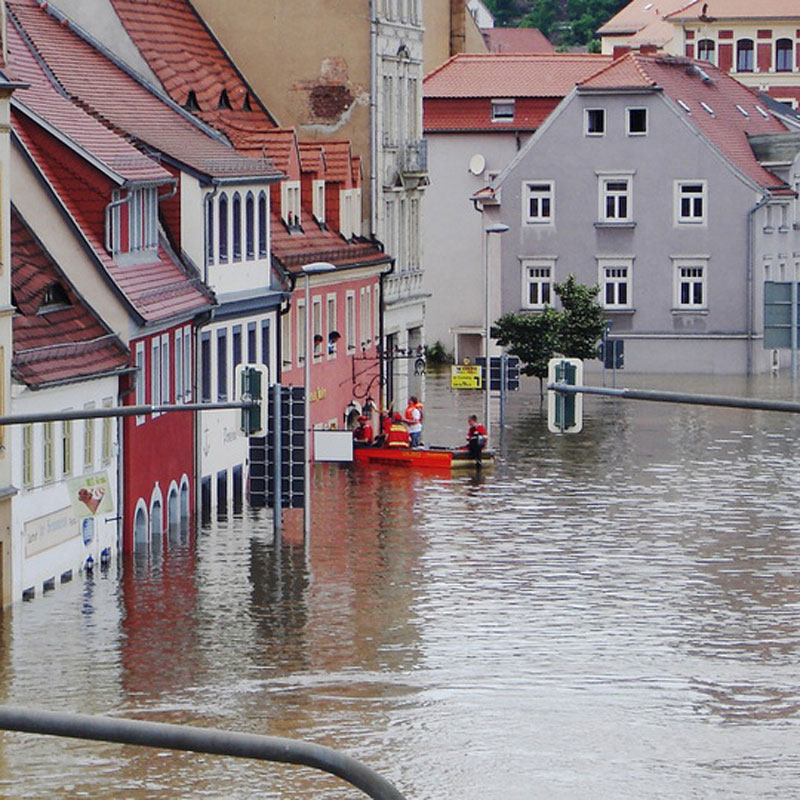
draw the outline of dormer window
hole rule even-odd
[[[297,181],[284,181],[281,186],[281,218],[290,231],[301,229],[300,205],[301,201],[300,196],[300,183]]]
[[[60,283],[54,282],[44,289],[40,306],[39,311],[41,313],[72,305],[66,291]]]
[[[492,99],[492,122],[513,122],[515,113],[515,103],[514,99]]]
[[[317,222],[321,224],[325,223],[325,180],[314,180],[312,186],[312,213]]]
[[[243,110],[248,111],[252,111],[251,102],[249,92],[246,92],[243,103]]]
[[[228,90],[223,89],[220,94],[218,105],[218,110],[231,110],[232,108],[227,91]]]
[[[190,90],[187,97],[183,107],[188,111],[193,112],[198,112],[201,110],[198,102],[196,94],[194,90]]]
[[[126,197],[119,191],[114,192],[112,196],[113,204],[110,210],[109,248],[114,255],[152,253],[158,249],[158,189],[154,187],[132,189]]]

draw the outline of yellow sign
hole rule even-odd
[[[451,367],[451,388],[456,389],[482,389],[482,382],[481,367],[472,365],[455,365]]]

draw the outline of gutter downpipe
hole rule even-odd
[[[126,196],[117,200],[110,201],[105,207],[104,213],[105,229],[105,248],[108,253],[113,253],[113,244],[111,241],[111,212],[116,208],[129,203],[132,199],[133,195],[131,191],[131,186],[126,182],[121,188],[127,190]]]
[[[392,258],[388,269],[380,273],[379,280],[380,305],[379,322],[379,350],[378,354],[379,366],[379,408],[386,409],[385,374],[384,358],[385,342],[384,334],[385,330],[384,320],[385,308],[385,298],[384,281],[385,277],[393,273],[396,265],[396,260]]]
[[[755,308],[754,290],[755,286],[754,277],[755,263],[755,233],[754,229],[755,219],[755,214],[769,202],[770,196],[765,194],[748,213],[747,240],[747,301],[746,318],[747,338],[746,361],[746,375],[751,377],[753,369],[753,347]]]
[[[377,76],[377,64],[378,24],[376,6],[376,0],[370,0],[370,207],[370,229],[373,236],[377,235],[378,207],[377,162],[378,143],[377,98],[378,85]]]
[[[220,189],[220,183],[216,180],[212,180],[213,190],[205,195],[204,200],[204,208],[205,212],[204,217],[204,256],[203,260],[204,266],[204,271],[203,278],[204,282],[208,287],[209,255],[209,250],[208,246],[210,233],[206,224],[208,217],[208,208]]]

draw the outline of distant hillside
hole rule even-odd
[[[536,27],[557,47],[565,47],[585,45],[597,50],[596,30],[628,4],[631,0],[484,0],[495,17],[496,25],[507,26]]]

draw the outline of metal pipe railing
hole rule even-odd
[[[5,706],[0,706],[0,729],[22,732],[210,754],[292,764],[310,767],[332,774],[355,787],[374,800],[405,800],[404,796],[390,783],[366,765],[329,747],[286,738],[231,732],[223,730],[63,712],[52,712]]]

